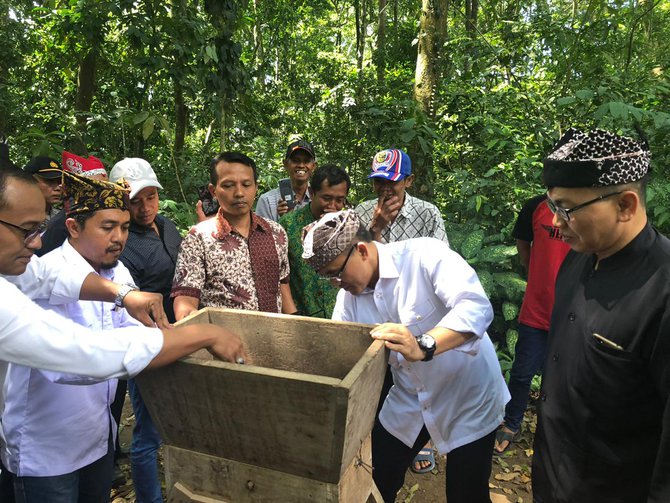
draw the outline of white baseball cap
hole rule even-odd
[[[122,177],[129,183],[131,189],[129,197],[132,199],[143,189],[149,187],[155,187],[159,189],[164,189],[158,181],[157,177],[151,166],[146,160],[139,158],[126,158],[116,163],[111,170],[109,176],[110,180],[115,182]]]

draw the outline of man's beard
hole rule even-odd
[[[118,264],[119,263],[119,259],[117,259],[112,262],[104,263],[104,262],[100,264],[100,268],[103,269],[111,269],[115,268]]]

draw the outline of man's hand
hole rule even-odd
[[[277,212],[279,216],[280,217],[289,212],[289,208],[288,204],[285,200],[281,199],[280,198],[277,204]]]
[[[240,338],[232,332],[220,326],[211,325],[210,328],[216,341],[206,349],[216,358],[235,363],[250,363],[248,355],[244,346]]]
[[[132,317],[149,327],[157,327],[163,329],[171,327],[163,307],[163,296],[158,293],[145,292],[133,290],[124,297],[123,302],[124,307]]]
[[[386,227],[395,220],[402,206],[402,201],[395,195],[387,199],[378,198],[378,202],[372,217],[370,229],[377,239],[377,237]]]
[[[208,219],[208,218],[205,214],[203,208],[203,203],[200,199],[196,202],[196,206],[195,211],[197,219],[197,223],[203,222],[204,221]]]
[[[406,360],[411,362],[420,361],[426,356],[424,351],[420,349],[415,336],[411,333],[407,327],[401,324],[393,323],[384,323],[373,328],[370,333],[373,338],[385,341],[385,346],[390,349],[401,353]]]

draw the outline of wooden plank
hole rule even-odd
[[[336,409],[346,407],[335,396],[342,393],[339,380],[318,376],[303,376],[283,371],[238,365],[215,361],[201,361],[190,359],[164,368],[142,374],[138,379],[143,397],[165,444],[328,482],[335,482],[339,479],[341,454],[344,442],[344,419],[336,435],[335,419],[347,413]]]
[[[254,364],[263,367],[327,376],[341,379],[345,377],[365,352],[373,340],[369,337],[370,325],[348,323],[307,317],[224,309],[210,309],[209,314],[213,323],[224,326],[239,335],[244,342]]]
[[[167,503],[228,503],[223,500],[211,498],[207,496],[198,495],[180,483],[176,483],[168,494]]]
[[[207,495],[212,498],[238,503],[267,502],[284,501],[294,503],[329,503],[333,502],[356,503],[367,501],[374,485],[369,467],[353,463],[346,471],[346,477],[337,484],[326,483],[259,467],[168,446],[165,451],[166,486],[170,494],[173,487],[187,487],[193,493]],[[371,457],[369,438],[364,448],[366,458]]]
[[[343,475],[339,483],[339,501],[346,502],[365,502],[370,494],[374,485],[372,477],[372,466],[371,435],[364,439],[356,456],[349,464],[344,467]]]
[[[345,443],[342,456],[341,466],[346,467],[357,454],[364,440],[369,436],[374,424],[376,410],[386,371],[389,351],[385,347],[383,341],[377,341],[372,344],[347,377],[342,381],[342,386],[348,389],[348,406],[347,410]]]

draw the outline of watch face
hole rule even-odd
[[[430,350],[434,348],[435,346],[435,341],[433,337],[428,335],[423,334],[419,339],[420,345],[423,349]]]

